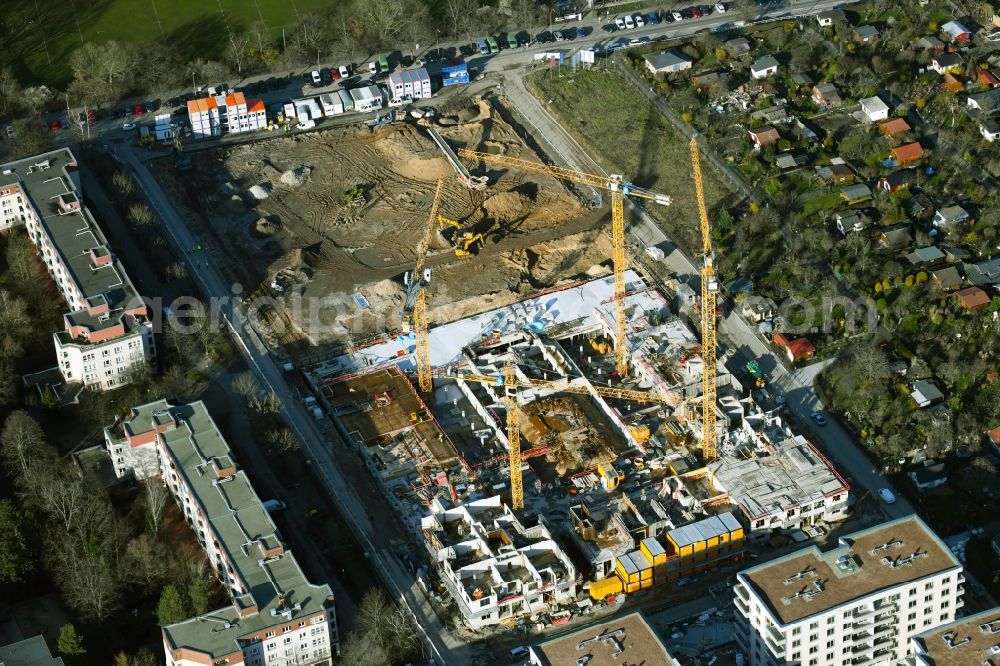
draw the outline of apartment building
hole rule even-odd
[[[128,418],[118,426],[133,441],[150,442],[155,450],[159,473],[204,549],[215,572],[230,593],[233,604],[161,629],[167,666],[211,666],[220,664],[253,666],[326,664],[337,651],[338,637],[333,594],[328,586],[309,583],[234,457],[228,445],[202,402],[177,405],[161,400],[133,408]]]
[[[815,666],[867,666],[871,664],[892,663],[912,655],[911,638],[953,620],[963,604],[963,569],[952,553],[918,517],[911,515],[842,537],[837,546],[825,552],[812,546],[738,573],[734,589],[737,624],[736,637],[753,666],[788,664]]]
[[[557,605],[571,602],[576,599],[577,572],[569,558],[555,541],[544,523],[536,518],[533,524],[523,524],[501,500],[499,496],[471,501],[453,508],[445,508],[437,497],[431,503],[431,515],[423,517],[421,525],[426,545],[441,574],[442,579],[469,627],[478,629],[552,609]]]
[[[53,334],[59,371],[67,383],[76,382],[101,390],[114,388],[130,382],[132,373],[149,367],[156,354],[150,310],[137,293],[123,267],[114,255],[103,233],[81,200],[77,160],[67,148],[3,165],[0,177],[0,230],[24,224],[29,237],[70,309],[64,316],[64,330]]]
[[[912,658],[908,659],[907,666],[995,666],[1000,664],[1000,607],[996,607],[921,633],[912,639]]]
[[[267,129],[266,109],[263,100],[254,98],[247,99],[242,92],[234,91],[227,94],[212,96],[187,101],[188,116],[193,138],[198,139],[220,136],[224,133],[236,133]]]
[[[576,631],[546,640],[529,648],[529,663],[533,666],[619,666],[625,664],[644,664],[660,666],[680,666],[680,662],[669,654],[664,644],[638,611],[621,617],[590,625]]]

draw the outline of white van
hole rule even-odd
[[[636,27],[633,17],[629,15],[624,15],[623,20],[627,29],[632,29]]]

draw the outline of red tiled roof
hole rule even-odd
[[[966,309],[977,309],[989,305],[990,299],[987,293],[978,287],[970,287],[956,292],[955,295],[959,300],[961,306]]]
[[[1000,78],[999,78],[989,70],[979,70],[977,77],[980,84],[994,86],[1000,84]]]
[[[891,153],[894,159],[899,163],[903,163],[915,160],[921,157],[923,153],[922,145],[918,142],[905,144],[892,149]]]
[[[258,98],[252,98],[247,101],[248,112],[256,113],[265,110],[265,105],[263,100]]]
[[[881,123],[879,126],[882,133],[888,136],[895,136],[906,132],[911,129],[908,123],[902,118],[896,118]]]
[[[790,341],[787,345],[787,349],[792,359],[795,360],[812,356],[816,350],[814,345],[806,338],[802,337]]]

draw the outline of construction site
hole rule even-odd
[[[190,172],[162,171],[160,178],[189,209],[233,280],[282,299],[272,315],[294,321],[294,299],[319,299],[336,304],[318,329],[292,325],[283,339],[269,340],[276,352],[300,361],[318,418],[330,418],[339,436],[363,459],[387,501],[425,550],[427,564],[414,571],[439,603],[474,631],[513,622],[561,622],[596,602],[667,585],[743,558],[748,542],[846,518],[849,487],[823,456],[785,421],[781,408],[762,398],[761,381],[745,386],[716,350],[718,282],[696,143],[690,148],[701,231],[700,294],[666,293],[629,258],[625,200],[669,207],[670,195],[637,188],[624,175],[588,174],[552,165],[520,136],[487,97],[459,104],[453,112],[370,128],[351,127],[197,152]],[[296,354],[331,341],[346,343],[326,354]]]

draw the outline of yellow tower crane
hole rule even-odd
[[[615,296],[615,346],[618,375],[625,377],[628,373],[628,357],[625,308],[624,304],[626,259],[625,250],[624,196],[629,195],[645,199],[663,205],[670,205],[671,200],[669,196],[638,187],[624,180],[623,176],[614,174],[605,176],[588,174],[574,170],[507,156],[460,149],[459,156],[481,160],[488,164],[544,174],[555,178],[606,190],[611,192],[613,257]]]
[[[683,403],[671,393],[637,391],[608,386],[594,385],[587,386],[569,383],[566,379],[553,380],[517,379],[514,362],[511,358],[504,367],[502,375],[484,375],[472,373],[442,374],[435,375],[496,386],[504,389],[504,397],[507,414],[506,420],[509,449],[509,467],[511,483],[512,510],[521,511],[524,504],[519,422],[520,410],[516,391],[521,388],[547,388],[561,392],[590,395],[592,390],[603,397],[630,400],[643,404],[658,403],[670,404],[675,410],[675,416],[683,413]]]
[[[701,281],[701,328],[703,364],[703,385],[702,408],[703,415],[702,448],[703,462],[707,463],[717,458],[716,443],[717,348],[716,313],[718,282],[714,269],[711,230],[705,200],[698,144],[696,138],[692,137],[690,144],[690,150],[703,245],[703,261],[700,273]]]
[[[429,221],[424,236],[417,248],[417,260],[413,273],[404,278],[408,289],[404,309],[404,320],[411,320],[415,337],[415,351],[419,389],[426,394],[432,389],[432,380],[428,333],[427,298],[426,292],[430,282],[430,269],[425,270],[426,258],[438,219],[438,210],[445,179],[439,177],[431,207]]]

